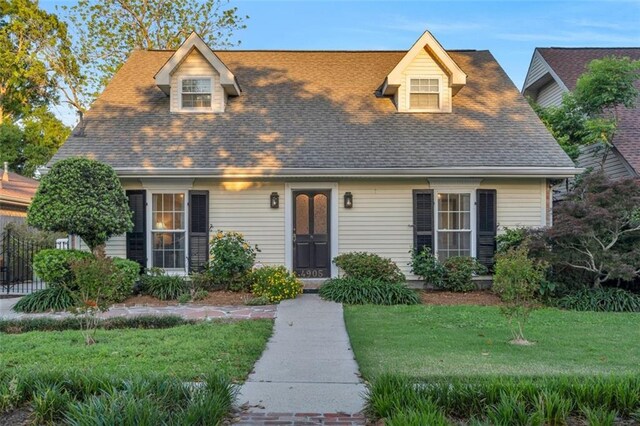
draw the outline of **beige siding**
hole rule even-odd
[[[481,182],[480,188],[491,189],[496,189],[497,197],[497,208],[498,228],[501,233],[505,228],[520,227],[538,227],[546,225],[547,211],[547,188],[545,179],[486,179]]]
[[[183,61],[171,77],[171,86],[170,97],[171,111],[174,112],[180,111],[181,105],[181,78],[188,76],[197,76],[201,77],[210,76],[212,79],[212,112],[220,112],[224,111],[225,96],[220,81],[220,75],[202,55],[197,50],[193,50]]]
[[[213,230],[234,231],[243,233],[247,241],[251,244],[257,244],[261,251],[257,257],[258,261],[265,264],[284,264],[285,239],[284,234],[284,218],[285,210],[284,183],[240,183],[215,184],[207,185],[196,182],[197,188],[210,189],[210,221]],[[271,192],[279,192],[280,208],[271,210],[269,203]]]
[[[607,156],[603,167],[606,175],[614,179],[629,177],[633,175],[631,171],[625,163],[618,152],[614,150],[610,150]],[[582,149],[577,161],[578,167],[587,168],[591,168],[595,170],[599,170],[601,166],[604,151],[600,149],[598,144],[594,144]]]
[[[557,83],[554,79],[540,89],[537,95],[536,101],[539,105],[543,107],[554,106],[558,106],[561,104],[564,91]]]
[[[538,80],[542,77],[548,72],[548,68],[546,64],[541,57],[539,53],[535,50],[524,84],[525,88]]]
[[[403,72],[403,80],[404,84],[399,88],[398,93],[397,105],[400,111],[407,111],[409,108],[408,102],[409,88],[405,81],[411,76],[424,77],[431,77],[433,76],[442,78],[441,99],[441,109],[446,112],[451,112],[451,89],[449,85],[449,76],[432,56],[426,50],[422,50],[407,67]]]

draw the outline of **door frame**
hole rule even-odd
[[[339,205],[338,182],[299,182],[297,183],[285,183],[285,266],[291,271],[293,271],[293,192],[297,190],[313,190],[330,191],[329,204],[330,257],[330,261],[338,255],[338,216]],[[337,277],[338,273],[337,266],[331,262],[330,265],[330,277]]]

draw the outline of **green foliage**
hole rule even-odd
[[[210,242],[210,253],[209,270],[215,278],[216,282],[221,283],[225,289],[236,291],[242,291],[247,289],[251,282],[247,278],[255,262],[256,254],[259,250],[257,246],[252,246],[246,241],[241,233],[233,232],[225,232],[218,230]]]
[[[556,305],[563,309],[582,311],[611,312],[640,312],[640,295],[635,294],[625,290],[617,288],[604,288],[588,289],[589,288],[576,291],[562,297],[556,301]]]
[[[546,265],[535,261],[528,256],[528,249],[525,245],[521,245],[517,248],[512,248],[505,252],[497,255],[494,273],[492,290],[505,302],[505,306],[501,307],[502,312],[508,320],[512,330],[514,341],[526,341],[524,334],[524,327],[536,302],[536,294],[545,278]]]
[[[245,304],[249,306],[258,306],[267,305],[271,303],[269,299],[265,296],[260,296],[258,297],[254,297],[247,300],[246,300]]]
[[[410,305],[420,303],[420,299],[417,293],[413,290],[400,283],[393,283],[369,279],[360,280],[352,278],[334,278],[326,282],[320,287],[319,292],[320,296],[324,299],[347,304],[366,304],[389,305]]]
[[[0,375],[0,401],[6,401],[6,405],[0,402],[0,413],[15,408],[21,403],[30,403],[33,409],[33,424],[106,425],[151,425],[184,424],[194,425],[221,424],[230,412],[238,389],[228,377],[214,373],[195,380],[202,380],[201,386],[187,387],[180,378],[148,374],[129,377],[125,375],[101,375],[85,371],[68,372],[50,371],[46,372],[22,370],[14,373]]]
[[[181,276],[162,274],[163,275],[152,275],[146,274],[141,276],[142,287],[144,293],[162,300],[174,300],[187,292],[188,288],[184,278]]]
[[[76,261],[93,258],[92,254],[86,251],[74,250],[52,249],[44,249],[35,254],[33,263],[33,267],[36,274],[50,286],[57,286],[64,285],[71,286],[74,279],[74,275],[71,269],[72,263]]]
[[[75,303],[75,299],[72,292],[66,286],[53,286],[25,295],[15,304],[13,308],[16,312],[27,313],[38,313],[52,311],[56,312],[65,311],[73,307]]]
[[[199,301],[204,299],[208,296],[209,292],[205,290],[198,290],[194,292],[192,298],[195,301]]]
[[[134,261],[120,258],[111,258],[114,268],[114,275],[112,279],[114,286],[113,296],[112,299],[115,303],[123,301],[131,295],[135,284],[140,279],[140,264]]]
[[[426,284],[430,284],[437,288],[442,288],[444,284],[446,269],[433,253],[429,247],[423,247],[421,251],[413,250],[410,252],[412,256],[411,267],[412,273],[423,278]]]
[[[406,278],[395,263],[390,258],[383,258],[376,254],[364,252],[353,252],[342,254],[334,258],[332,262],[344,271],[346,277],[365,280],[369,279],[397,283],[401,283],[405,282]]]
[[[192,299],[190,294],[188,293],[184,293],[180,295],[179,295],[177,299],[178,303],[182,304],[189,303],[191,300]]]
[[[581,411],[583,415],[589,426],[613,426],[617,417],[618,413],[614,410],[610,410],[599,408],[594,408],[584,407]]]
[[[215,278],[211,272],[206,270],[202,272],[194,272],[189,275],[190,286],[193,291],[200,291],[198,290],[211,291],[220,290],[221,286],[216,282]]]
[[[497,249],[497,253],[504,253],[513,248],[518,248],[524,243],[528,236],[530,231],[529,228],[523,227],[518,227],[514,228],[505,228],[503,232],[496,236]]]
[[[303,292],[303,284],[294,274],[290,272],[283,266],[266,266],[261,268],[254,270],[251,275],[253,283],[251,287],[252,293],[258,297],[265,297],[272,303],[277,303],[285,299],[292,299]]]
[[[618,410],[619,402],[614,398],[598,398],[598,393],[633,400],[632,407],[640,406],[640,376],[573,376],[517,378],[507,376],[497,377],[435,377],[425,382],[403,376],[383,374],[368,384],[365,396],[365,412],[371,419],[412,418],[433,413],[440,413],[458,419],[483,419],[494,425],[564,425],[570,416],[578,417],[584,414],[586,410],[608,414]],[[625,389],[623,394],[616,389]]]
[[[617,58],[611,57],[594,60],[589,64],[587,71],[577,80],[576,87],[573,93],[564,94],[561,106],[545,108],[534,106],[541,119],[559,143],[572,158],[576,159],[579,153],[579,146],[601,143],[604,150],[610,150],[616,131],[618,119],[616,106],[633,107],[638,96],[638,91],[634,85],[640,76],[640,61],[633,61],[628,58]]]
[[[176,2],[165,2],[154,0],[144,3],[108,0],[97,2],[82,0],[72,6],[62,6],[65,17],[72,25],[76,35],[74,48],[76,52],[84,75],[88,76],[88,85],[83,87],[82,93],[99,93],[105,85],[122,65],[130,52],[136,49],[177,49],[192,31],[196,31],[211,48],[230,47],[237,44],[233,41],[235,32],[245,28],[244,22],[248,17],[240,15],[235,7],[224,8],[224,3],[214,0],[199,1],[191,0]],[[82,103],[86,106],[90,104],[91,96]]]
[[[78,158],[70,158],[57,162],[42,179],[28,212],[28,223],[38,228],[55,232],[63,232],[80,236],[92,251],[101,246],[112,236],[122,234],[130,230],[133,225],[131,219],[132,213],[129,207],[127,198],[116,174],[110,166],[93,160]]]
[[[426,425],[433,426],[449,426],[454,424],[453,422],[449,421],[443,413],[435,406],[424,409],[407,411],[396,414],[385,420],[385,426],[422,426]]]
[[[98,327],[105,330],[124,329],[130,328],[139,329],[164,329],[183,325],[194,324],[195,320],[184,319],[180,316],[172,315],[152,316],[154,315],[142,315],[133,317],[115,317],[102,320],[99,322]],[[76,318],[69,318],[57,319],[42,317],[44,318],[36,318],[14,319],[0,320],[0,333],[15,334],[19,334],[34,331],[49,331],[80,330],[80,325]]]
[[[446,290],[458,292],[467,292],[476,289],[476,287],[472,280],[473,275],[486,273],[486,268],[474,258],[465,256],[454,256],[446,259],[443,265],[446,272],[445,273],[443,284],[440,288]]]

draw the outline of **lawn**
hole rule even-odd
[[[190,379],[206,373],[219,372],[235,380],[243,380],[264,349],[272,330],[272,320],[248,320],[232,322],[209,322],[164,329],[136,329],[98,330],[96,337],[98,343],[87,347],[79,330],[32,332],[16,335],[0,334],[0,370],[16,368],[35,370],[70,369],[98,373],[134,375],[150,373],[164,374],[184,379]]]
[[[496,307],[466,306],[364,306],[345,306],[345,318],[352,345],[362,373],[368,380],[383,372],[400,373],[418,377],[455,375],[460,376],[521,375],[596,374],[640,372],[640,314],[575,312],[552,309],[542,309],[534,312],[525,331],[526,338],[536,342],[534,346],[517,346],[509,344],[510,332],[506,322]]]

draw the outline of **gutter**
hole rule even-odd
[[[507,177],[530,178],[538,177],[555,178],[569,178],[581,173],[585,169],[573,167],[449,167],[419,168],[377,168],[361,169],[307,168],[302,169],[290,168],[231,168],[227,170],[216,168],[152,168],[133,167],[129,168],[113,168],[120,178],[137,178],[141,177],[160,178],[172,177],[207,178],[226,178],[230,179],[247,178],[291,178],[330,177],[334,178],[351,177],[374,178],[397,178],[401,177],[410,178],[443,177]]]

